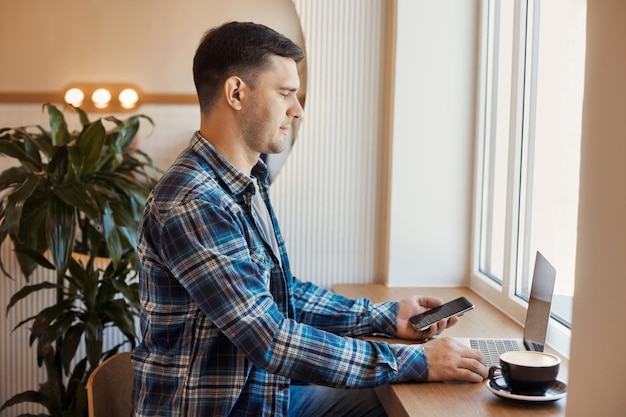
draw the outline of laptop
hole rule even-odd
[[[506,351],[524,350],[537,351],[543,351],[549,322],[556,275],[556,270],[539,251],[537,251],[528,307],[524,327],[523,339],[474,338],[454,338],[457,340],[473,348],[480,350],[484,357],[488,367],[499,363],[499,356]]]

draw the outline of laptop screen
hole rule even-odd
[[[549,321],[556,274],[556,270],[539,251],[537,251],[529,302],[525,323],[524,336],[524,344],[528,350],[543,351]]]

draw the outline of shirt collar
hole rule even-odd
[[[209,141],[202,137],[197,130],[192,139],[191,145],[192,149],[200,155],[212,168],[217,176],[226,186],[232,195],[238,195],[243,193],[247,190],[254,194],[254,187],[251,178],[232,165]],[[260,159],[252,169],[251,174],[259,180],[259,186],[266,185],[269,172],[266,164]]]

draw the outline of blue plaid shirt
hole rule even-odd
[[[276,258],[252,210],[251,197],[255,190],[252,180],[233,166],[196,132],[189,148],[181,154],[153,191],[147,203],[139,229],[141,320],[142,341],[133,353],[135,380],[133,400],[136,416],[287,416],[291,380],[335,387],[362,388],[411,379],[424,381],[429,374],[426,359],[421,345],[396,345],[354,338],[366,334],[396,335],[397,302],[373,304],[367,299],[350,300],[292,276],[284,243],[268,197],[266,166],[260,160],[251,173],[259,180],[260,192],[269,209],[280,251],[281,262]]]

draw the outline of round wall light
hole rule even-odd
[[[78,88],[69,88],[65,94],[64,98],[65,102],[74,106],[75,107],[79,107],[82,105],[84,98],[84,94],[82,90]]]
[[[126,109],[132,109],[137,105],[139,98],[138,92],[132,88],[126,88],[120,92],[118,98],[121,106]]]
[[[111,100],[111,93],[105,88],[97,88],[93,93],[91,97],[93,103],[96,108],[102,109],[106,108],[109,104]]]

